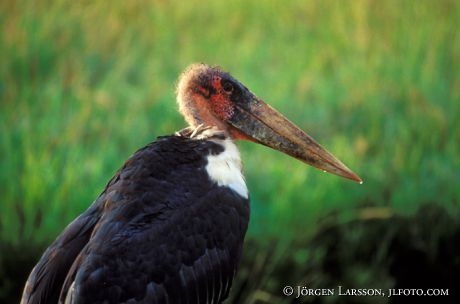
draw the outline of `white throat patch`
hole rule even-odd
[[[223,146],[225,150],[221,153],[216,155],[210,155],[207,157],[208,163],[206,167],[207,172],[211,179],[216,182],[220,186],[225,186],[230,188],[244,198],[248,199],[248,190],[242,172],[242,165],[240,155],[238,149],[231,139],[227,138],[223,140],[212,138],[211,140]]]

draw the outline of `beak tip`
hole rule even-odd
[[[312,165],[324,171],[353,181],[362,184],[363,180],[355,173],[351,170],[344,164],[333,156],[333,155],[328,152],[324,150],[324,155],[330,156],[317,162]]]
[[[363,184],[363,181],[358,175],[351,171],[348,171],[350,172],[346,172],[348,173],[342,177],[344,177],[356,182],[360,184]]]
[[[327,172],[344,178],[351,180],[360,184],[363,184],[363,180],[355,173],[352,171],[347,167],[337,160],[340,166],[336,167],[335,166],[331,168],[330,167],[325,170],[322,167],[323,172]]]
[[[363,180],[358,176],[356,175],[354,176],[356,177],[351,180],[355,181],[361,185],[363,184]]]

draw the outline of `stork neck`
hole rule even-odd
[[[229,188],[234,191],[240,196],[246,199],[249,197],[248,191],[242,171],[242,164],[239,151],[231,138],[225,136],[222,132],[218,132],[208,139],[209,140],[221,145],[224,150],[220,153],[215,155],[211,154],[207,156],[208,163],[206,166],[206,170],[210,178],[220,186]]]
[[[199,125],[200,126],[186,128],[176,133],[176,135],[198,140],[204,140],[211,141],[223,147],[222,152],[215,154],[210,154],[206,156],[207,161],[206,170],[210,179],[219,186],[228,187],[242,197],[246,199],[248,198],[248,191],[242,171],[242,164],[240,154],[235,144],[231,138],[226,132],[214,127]]]
[[[217,139],[223,140],[230,137],[227,132],[221,130],[216,127],[212,126],[206,126],[202,124],[201,124],[195,127],[190,126],[174,133],[178,136],[181,136],[190,138],[194,139],[205,140],[215,138],[219,138]]]

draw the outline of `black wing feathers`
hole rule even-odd
[[[57,303],[62,285],[67,273],[75,259],[90,238],[92,230],[98,219],[99,210],[94,205],[67,226],[64,231],[45,252],[37,264],[32,271],[26,284],[22,300],[25,303]]]
[[[29,290],[24,292],[30,300],[23,303],[55,303],[60,292],[62,301],[72,298],[75,303],[219,303],[227,297],[241,253],[243,239],[247,228],[249,213],[248,201],[228,188],[218,186],[210,180],[205,169],[207,155],[221,153],[224,147],[211,141],[195,140],[179,136],[161,137],[160,139],[135,153],[111,180],[100,198],[65,231],[45,253],[29,278]],[[70,256],[66,246],[56,255],[65,261],[57,265],[53,262],[55,249],[65,239],[72,243]],[[67,294],[73,284],[71,297]]]

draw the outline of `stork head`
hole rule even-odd
[[[230,75],[217,67],[213,67],[203,64],[194,64],[187,68],[180,78],[177,87],[177,97],[180,111],[191,127],[196,127],[202,124],[206,126],[213,126],[223,131],[233,139],[247,140],[262,144],[287,154],[319,169],[359,182],[362,180],[340,161],[294,124],[251,92],[242,84]]]

